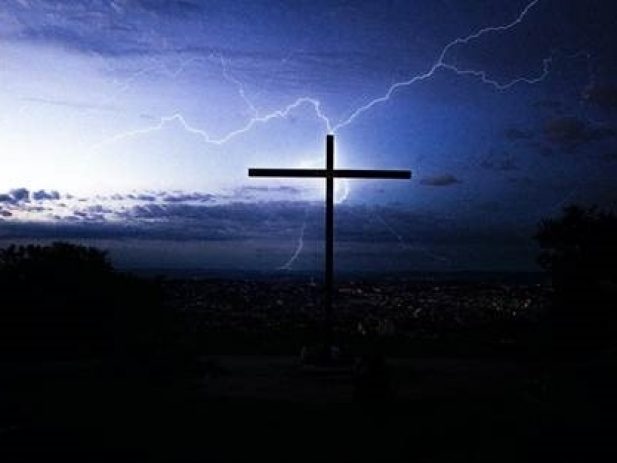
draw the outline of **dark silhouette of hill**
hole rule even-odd
[[[165,305],[162,290],[157,281],[141,279],[116,272],[105,253],[97,249],[59,242],[48,246],[13,246],[0,250],[0,449],[0,461],[54,461],[60,455],[70,460],[76,449],[88,449],[87,461],[97,453],[94,442],[113,429],[124,416],[134,416],[136,404],[143,415],[162,397],[171,397],[180,389],[189,387],[193,378],[195,357],[190,348],[190,338],[178,311]],[[63,436],[71,441],[55,442]],[[21,438],[32,441],[32,445],[21,442]]]
[[[107,362],[126,363],[132,358],[141,357],[140,364],[176,346],[180,324],[175,312],[164,307],[160,289],[156,283],[120,274],[113,269],[106,254],[98,249],[58,242],[48,246],[11,246],[0,251],[0,293],[2,297],[2,309],[0,313],[0,341],[2,348],[0,355],[7,359],[27,361],[56,360],[101,359]]]
[[[319,286],[291,281],[268,284],[264,281],[194,280],[159,281],[142,279],[116,272],[103,251],[64,243],[42,246],[9,247],[0,252],[0,461],[126,462],[141,461],[282,461],[615,461],[611,422],[616,413],[614,356],[602,348],[587,356],[543,355],[531,332],[546,336],[548,328],[555,328],[559,354],[576,335],[580,323],[585,322],[576,346],[604,347],[609,344],[614,277],[614,217],[594,211],[567,210],[564,217],[543,222],[537,234],[543,250],[541,258],[553,280],[555,298],[543,325],[542,320],[545,290],[535,285],[390,281],[338,282],[338,336],[350,332],[357,364],[348,371],[304,370],[293,355],[261,355],[257,348],[287,339],[291,345],[314,339],[319,316]],[[415,352],[407,358],[397,356],[404,344]],[[606,329],[602,345],[589,338]]]
[[[13,246],[0,251],[0,287],[3,301],[1,329],[2,333],[3,355],[28,357],[73,358],[110,353],[113,347],[113,330],[119,286],[119,280],[104,253],[92,248],[85,248],[63,243],[56,243],[48,247],[31,245],[17,247]]]

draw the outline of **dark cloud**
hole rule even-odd
[[[12,198],[14,202],[29,201],[30,195],[30,193],[28,189],[24,188],[18,188],[10,191],[9,193]]]
[[[0,216],[5,217],[11,217],[13,214],[10,212],[6,210],[0,210]]]
[[[304,240],[320,241],[323,237],[323,206],[321,202],[309,203],[279,201],[255,204],[235,203],[220,205],[156,204],[149,203],[132,207],[118,214],[123,220],[106,220],[103,213],[96,213],[94,209],[80,210],[67,217],[55,217],[54,223],[46,222],[3,221],[0,227],[0,241],[15,239],[90,239],[121,240],[127,238],[141,240],[162,240],[166,242],[207,241],[237,241],[258,240],[295,243],[301,228],[305,224]],[[498,242],[512,240],[518,235],[512,231],[487,224],[476,227],[443,217],[396,207],[374,207],[347,205],[337,206],[337,242],[386,243],[412,245],[416,243],[448,244]]]
[[[32,199],[35,200],[39,201],[48,200],[58,200],[60,199],[60,195],[58,191],[53,190],[48,192],[44,190],[38,190],[40,191],[33,192],[32,195]]]
[[[215,199],[215,195],[205,193],[195,192],[189,193],[181,191],[153,191],[149,190],[142,193],[136,193],[123,194],[117,193],[106,196],[98,196],[94,199],[113,201],[126,201],[151,202],[161,201],[168,202],[207,202]]]
[[[156,201],[156,196],[147,194],[138,194],[137,196],[136,194],[136,199],[142,201],[150,202],[152,201]]]
[[[68,217],[69,220],[77,220],[87,222],[106,222],[107,219],[104,213],[106,210],[101,206],[93,206],[82,210],[77,210],[73,212],[73,215]]]
[[[578,118],[569,116],[557,118],[546,121],[543,129],[545,137],[548,142],[570,151],[575,149],[581,145],[595,141],[601,140],[615,135],[615,130],[607,127],[593,127]]]
[[[573,117],[565,117],[547,121],[544,126],[544,133],[547,139],[552,143],[563,146],[573,146],[584,143],[589,142],[589,135],[587,127],[583,121]]]
[[[617,85],[595,85],[585,90],[583,97],[585,100],[603,110],[613,110],[617,109]]]
[[[120,213],[124,218],[139,219],[145,218],[146,219],[151,219],[166,218],[165,207],[161,205],[140,205],[136,206],[125,212]]]
[[[255,186],[247,185],[235,189],[232,195],[228,196],[227,199],[250,200],[254,200],[259,197],[259,198],[266,197],[272,200],[272,194],[278,194],[283,195],[283,197],[291,195],[298,195],[302,193],[304,189],[297,187],[284,185],[274,186]]]
[[[260,79],[272,80],[272,66],[277,66],[277,87],[303,87],[308,83],[324,82],[323,71],[332,72],[334,68],[365,76],[373,59],[384,60],[387,56],[366,51],[330,50],[326,46],[316,50],[302,50],[303,45],[291,54],[289,50],[295,47],[261,46],[262,41],[269,42],[269,34],[264,34],[261,22],[252,21],[253,15],[248,10],[258,14],[272,9],[269,2],[207,2],[188,0],[146,0],[108,1],[77,0],[57,2],[38,0],[31,10],[32,14],[12,11],[19,26],[12,29],[0,29],[0,40],[26,43],[47,47],[51,46],[91,56],[96,55],[106,58],[133,58],[137,67],[141,58],[168,61],[175,68],[180,57],[191,56],[208,60],[215,56],[225,56],[229,61],[240,62],[256,81]],[[36,102],[85,109],[89,102],[41,98]],[[261,36],[261,40],[237,42],[228,38],[236,28],[240,36]],[[221,34],[210,33],[201,22],[206,15],[211,24],[218,24]],[[281,4],[276,9],[293,12],[295,8]],[[114,107],[94,105],[97,110],[114,111]],[[297,65],[292,68],[280,64],[293,59]],[[16,10],[9,3],[7,10]],[[279,27],[269,29],[274,33]],[[302,72],[296,66],[302,66]]]
[[[454,176],[450,174],[443,174],[439,175],[426,177],[420,180],[421,185],[441,187],[453,185],[462,182]]]
[[[150,203],[138,205],[114,212],[114,220],[105,219],[109,210],[103,207],[93,207],[76,211],[69,217],[56,217],[56,230],[66,230],[66,226],[70,225],[69,229],[71,236],[98,237],[105,236],[110,239],[128,237],[148,239],[161,239],[169,241],[202,240],[239,240],[255,238],[272,239],[284,238],[291,230],[295,233],[304,216],[306,205],[286,203],[266,203],[261,205],[235,203],[224,205],[169,203],[158,204]],[[322,236],[319,232],[314,236]]]
[[[323,202],[270,201],[257,203],[230,203],[226,204],[149,202],[120,207],[96,205],[75,211],[68,217],[56,216],[54,222],[46,221],[0,220],[0,243],[10,243],[14,240],[53,240],[58,239],[79,242],[98,240],[107,247],[119,246],[123,253],[128,239],[136,246],[161,248],[161,242],[166,246],[205,245],[228,246],[232,249],[244,249],[250,254],[255,252],[262,243],[275,243],[271,246],[283,246],[283,260],[295,249],[300,231],[304,229],[304,237],[307,247],[302,258],[315,258],[315,252],[321,253],[323,234]],[[417,253],[429,255],[431,247],[443,254],[456,255],[458,249],[469,245],[481,247],[486,246],[499,248],[508,243],[527,249],[529,236],[517,229],[486,221],[461,221],[447,215],[411,210],[406,205],[378,206],[339,204],[337,208],[337,243],[350,256],[367,252],[374,258],[374,251],[368,251],[361,245],[378,246],[386,252],[412,253],[418,259]],[[500,210],[496,205],[486,205],[489,210]],[[111,218],[107,216],[110,207],[115,209]],[[243,265],[244,258],[236,264]]]
[[[211,194],[201,193],[196,192],[194,193],[179,193],[165,193],[161,194],[163,201],[168,202],[178,203],[187,202],[208,202],[214,200],[215,196]]]
[[[268,187],[270,186],[245,186],[240,188],[236,190],[240,193],[247,192],[277,192],[293,194],[300,194],[302,191],[302,189],[297,187],[289,186],[281,185],[283,186]]]
[[[30,212],[34,212],[38,213],[50,210],[51,209],[41,206],[29,206],[25,208],[25,211]]]
[[[108,214],[110,214],[114,212],[114,210],[108,207],[101,205],[94,205],[87,208],[86,211],[90,213],[103,214],[103,213]]]

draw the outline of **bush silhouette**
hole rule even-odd
[[[110,360],[118,366],[146,368],[156,362],[159,367],[162,358],[169,357],[178,347],[181,336],[179,321],[173,311],[164,306],[160,288],[156,283],[120,274],[113,269],[105,253],[94,248],[59,242],[48,246],[31,245],[25,246],[13,246],[0,250],[0,293],[3,297],[0,312],[0,355],[15,360],[58,360],[94,358]]]
[[[538,262],[550,273],[555,291],[555,303],[551,313],[553,322],[567,328],[571,335],[577,332],[589,340],[593,337],[606,338],[612,336],[617,320],[617,217],[614,213],[602,211],[594,207],[568,206],[560,218],[545,220],[540,223],[535,237],[542,250]]]
[[[73,357],[93,353],[102,349],[112,322],[106,310],[110,309],[113,292],[108,290],[114,282],[115,274],[104,253],[94,249],[63,243],[55,243],[50,246],[12,246],[0,251],[0,287],[3,297],[2,317],[3,343],[8,344],[13,354],[55,356],[60,355]]]

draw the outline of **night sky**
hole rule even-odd
[[[3,0],[0,7],[0,243],[69,240],[104,247],[120,267],[309,271],[319,273],[323,260],[323,180],[254,179],[247,176],[247,167],[323,167],[326,133],[336,134],[337,168],[412,169],[412,181],[339,181],[336,191],[336,270],[385,271],[534,270],[536,249],[531,237],[538,220],[558,214],[563,206],[574,202],[610,208],[617,207],[617,4],[610,0],[460,0],[356,1]]]

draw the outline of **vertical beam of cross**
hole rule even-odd
[[[334,178],[332,174],[334,170],[334,135],[328,134],[326,140],[326,196],[325,229],[325,298],[324,302],[325,306],[326,328],[326,336],[328,345],[331,345],[331,334],[330,330],[332,323],[332,305],[333,283],[334,260]]]
[[[248,175],[252,177],[292,177],[315,178],[325,178],[326,183],[325,214],[325,245],[324,306],[326,322],[326,339],[327,345],[331,345],[332,339],[332,309],[333,287],[334,255],[334,178],[395,179],[411,179],[411,170],[370,170],[334,169],[334,135],[328,134],[326,138],[326,162],[325,169],[271,169],[249,168]]]

